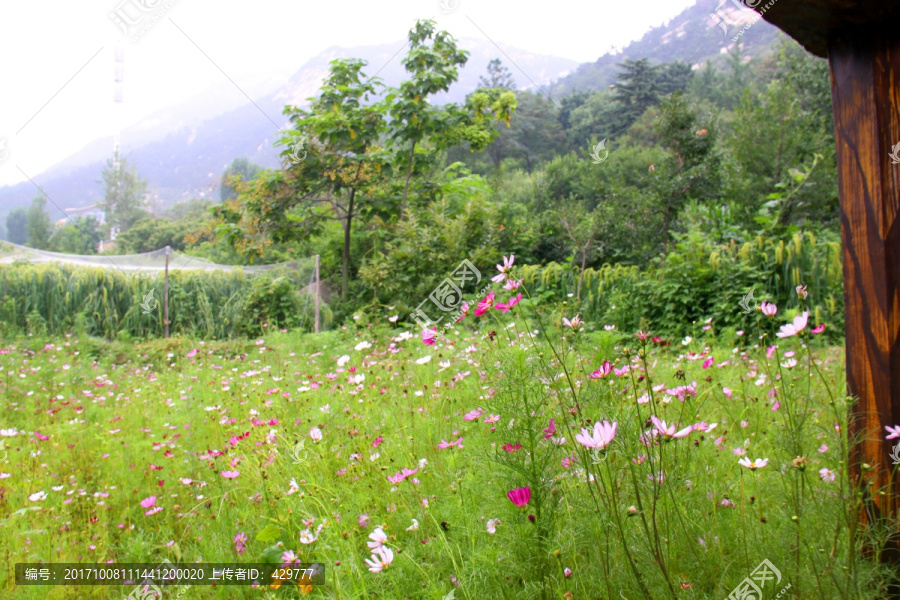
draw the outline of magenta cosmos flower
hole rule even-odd
[[[474,312],[475,316],[481,316],[488,312],[494,304],[495,295],[494,292],[490,292],[481,302],[479,302],[477,307]]]
[[[508,498],[512,501],[514,505],[521,508],[525,506],[529,503],[531,496],[531,491],[529,487],[523,487],[510,490],[507,494]]]
[[[504,314],[508,312],[512,308],[521,301],[522,297],[521,292],[514,297],[510,298],[507,303],[499,303],[494,307],[499,310]]]
[[[435,344],[437,335],[435,327],[431,329],[423,329],[421,337],[423,344],[430,346]]]
[[[581,433],[575,436],[575,440],[579,443],[588,448],[602,449],[609,445],[615,437],[617,426],[617,422],[610,423],[605,420],[601,423],[595,421],[592,432],[584,428],[581,429]]]

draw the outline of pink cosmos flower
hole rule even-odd
[[[240,471],[222,471],[221,474],[224,477],[228,479],[233,479],[239,476],[240,475]]]
[[[437,447],[440,449],[447,449],[455,446],[462,447],[463,438],[459,437],[458,439],[452,442],[447,442],[443,438]]]
[[[811,332],[813,334],[818,334],[822,333],[825,329],[825,325],[824,324],[820,324],[820,325],[812,329]]]
[[[498,422],[500,419],[500,415],[496,414],[490,414],[484,418],[484,423],[490,424]]]
[[[371,541],[367,542],[367,546],[373,551],[385,545],[383,544],[387,541],[388,537],[381,527],[378,527],[368,536]]]
[[[556,434],[556,430],[555,419],[551,418],[549,422],[548,427],[543,430],[544,435],[542,439],[548,439],[552,437]]]
[[[773,317],[777,312],[777,306],[772,303],[763,302],[759,308],[762,313],[766,316]]]
[[[514,505],[521,508],[525,506],[529,503],[531,496],[531,491],[529,487],[523,487],[510,490],[507,494],[508,498],[512,501]]]
[[[707,369],[714,364],[714,357],[711,356],[703,362],[702,367],[703,369]]]
[[[475,409],[464,415],[463,419],[467,421],[473,421],[479,419],[483,413],[483,409],[479,408]]]
[[[379,435],[375,439],[372,444],[372,447],[379,447],[383,441],[383,436]]]
[[[369,517],[367,513],[364,513],[359,515],[358,519],[358,523],[360,527],[367,528],[369,523],[370,518]]]
[[[588,448],[603,449],[611,443],[615,436],[617,426],[617,422],[610,423],[605,420],[601,423],[595,422],[593,428],[593,433],[583,427],[580,434],[575,435],[575,440],[579,443]]]
[[[693,425],[684,428],[677,432],[675,424],[667,424],[664,420],[662,421],[655,416],[651,416],[651,421],[653,424],[655,431],[660,435],[664,437],[677,439],[685,437],[691,433],[694,429]]]
[[[727,398],[731,398],[732,396],[732,391],[731,389],[727,387],[723,387],[722,389],[723,393]]]
[[[797,335],[807,327],[809,312],[805,310],[802,314],[795,317],[792,323],[780,327],[781,331],[775,334],[780,338],[785,338]]]
[[[601,367],[587,376],[590,378],[595,379],[604,378],[608,375],[613,371],[613,367],[611,363],[607,360],[600,366]]]
[[[513,444],[508,443],[503,446],[502,445],[502,449],[508,453],[513,453],[517,451],[522,448],[522,444],[517,444],[513,445]]]
[[[835,474],[827,468],[823,468],[819,470],[820,477],[823,481],[828,482],[834,482],[836,478]]]
[[[511,291],[513,291],[519,288],[523,280],[514,280],[510,278],[502,288]]]
[[[153,507],[157,499],[157,496],[149,496],[140,502],[141,507],[148,508]]]
[[[435,344],[437,335],[436,328],[428,329],[422,329],[421,337],[423,344],[430,346]]]
[[[467,302],[463,302],[460,309],[460,314],[458,318],[453,322],[458,323],[464,319],[468,315],[470,311],[470,307]]]
[[[394,555],[391,549],[385,546],[381,546],[372,552],[371,558],[365,560],[370,572],[377,573],[384,571],[390,566],[394,559]]]
[[[235,536],[233,540],[235,548],[234,548],[236,553],[240,554],[244,553],[248,539],[248,538],[244,532],[240,532]]]
[[[900,438],[900,425],[896,425],[892,426],[885,426],[886,430],[887,430],[889,435],[887,435],[885,439],[888,440]]]
[[[512,267],[514,262],[514,255],[510,255],[509,257],[503,257],[503,265],[497,264],[496,266],[499,272],[499,274],[493,277],[492,280],[493,282],[498,283],[503,282],[506,278]]]
[[[187,355],[188,358],[192,358],[198,354],[198,349],[195,348],[191,350]]]
[[[495,296],[494,292],[489,292],[483,300],[479,302],[475,311],[474,312],[475,316],[481,316],[488,312],[494,304]]]
[[[576,315],[573,319],[569,320],[570,319],[564,317],[562,320],[563,326],[571,328],[574,331],[578,331],[581,327],[583,323],[580,317],[580,315]]]

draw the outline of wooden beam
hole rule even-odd
[[[883,28],[834,36],[829,42],[828,52],[831,72],[841,211],[846,328],[846,365],[849,392],[859,399],[851,414],[850,439],[858,440],[852,449],[850,470],[853,479],[868,483],[869,509],[863,520],[871,522],[900,514],[900,478],[892,479],[890,454],[892,442],[886,441],[886,425],[900,424],[900,165],[892,163],[891,150],[900,140],[900,26],[892,34]],[[895,537],[883,557],[892,562],[900,562],[900,544]]]

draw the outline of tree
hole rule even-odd
[[[382,85],[380,80],[367,77],[362,71],[366,61],[340,59],[331,62],[329,75],[307,111],[290,105],[283,111],[289,115],[294,128],[286,133],[279,143],[288,147],[282,155],[289,160],[294,149],[302,142],[307,153],[305,159],[292,164],[281,174],[269,173],[255,186],[257,191],[275,193],[274,202],[267,206],[264,200],[254,205],[263,221],[272,225],[271,234],[277,240],[284,240],[308,232],[325,219],[335,219],[341,223],[344,231],[341,296],[346,299],[349,285],[351,232],[355,217],[359,215],[367,194],[383,180],[382,170],[388,158],[379,144],[379,138],[385,130],[385,108],[383,104],[370,102]],[[323,211],[322,207],[330,208],[330,213]]]
[[[234,178],[238,177],[243,181],[248,181],[254,178],[262,169],[261,165],[251,162],[247,157],[240,157],[234,159],[230,165],[223,171],[220,193],[220,198],[222,202],[236,198],[236,192],[233,184]]]
[[[32,201],[31,205],[27,211],[27,246],[38,249],[49,249],[51,235],[53,234],[53,228],[49,213],[45,209],[46,201],[43,196],[36,196]]]
[[[391,100],[390,112],[393,122],[391,139],[397,151],[398,163],[407,167],[401,206],[401,216],[405,213],[410,180],[413,172],[416,145],[442,128],[442,121],[446,115],[441,107],[432,106],[426,99],[437,92],[446,92],[458,77],[458,67],[466,64],[469,52],[458,49],[452,37],[446,32],[435,33],[434,22],[419,20],[408,35],[410,50],[402,62],[410,78],[403,81]],[[407,156],[405,149],[407,144],[409,148]]]
[[[76,217],[72,222],[67,222],[54,233],[50,240],[50,249],[55,252],[88,255],[97,253],[97,249],[102,236],[99,230],[100,223],[95,217],[89,216],[87,217]]]
[[[647,108],[658,103],[661,90],[659,80],[660,66],[651,66],[647,57],[637,60],[626,60],[619,65],[623,70],[617,77],[613,90],[613,97],[621,107],[622,123],[617,131],[613,132],[613,136],[621,133],[639,118]]]
[[[103,182],[105,186],[104,198],[102,205],[111,234],[126,231],[138,219],[145,214],[141,209],[147,192],[147,182],[138,175],[134,166],[129,169],[127,159],[119,156],[118,150],[113,158],[109,159],[102,173]]]
[[[27,234],[28,214],[27,209],[22,207],[18,207],[9,212],[6,219],[7,238],[10,242],[23,245],[27,242]]]
[[[660,104],[660,115],[656,128],[660,143],[668,152],[667,160],[660,166],[665,176],[656,178],[656,189],[662,204],[660,208],[663,218],[663,241],[668,244],[672,224],[689,200],[708,201],[718,196],[721,187],[718,156],[715,152],[716,132],[714,118],[690,106],[681,92],[677,92]]]
[[[512,76],[508,69],[499,58],[494,58],[488,63],[487,70],[488,76],[479,76],[479,88],[492,89],[515,90],[516,85]]]

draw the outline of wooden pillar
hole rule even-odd
[[[900,514],[900,477],[892,481],[891,446],[900,440],[886,441],[886,425],[900,425],[900,165],[892,163],[891,148],[900,141],[900,27],[882,27],[837,34],[827,46],[831,72],[841,209],[846,327],[846,365],[849,392],[859,399],[851,414],[850,440],[858,440],[851,452],[851,477],[868,483],[869,508],[863,520],[869,522]],[[883,558],[900,563],[900,543],[895,535]]]

